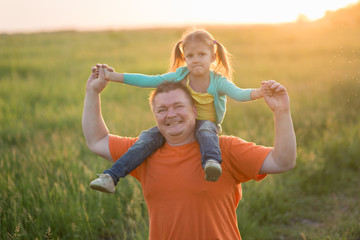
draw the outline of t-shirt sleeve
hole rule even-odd
[[[220,145],[222,153],[223,164],[225,169],[231,174],[235,181],[239,183],[248,181],[252,179],[258,181],[262,180],[267,174],[260,175],[259,172],[263,162],[272,149],[271,147],[267,147],[261,146],[251,142],[248,142],[239,138],[230,136],[220,136]]]
[[[111,156],[114,162],[120,158],[137,140],[138,138],[123,137],[114,135],[110,135],[109,138],[109,148]],[[131,175],[138,179],[138,177],[136,169],[129,174]]]

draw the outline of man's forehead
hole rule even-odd
[[[185,93],[181,90],[179,89],[175,89],[177,90],[172,90],[168,92],[163,92],[156,95],[154,99],[154,103],[156,107],[160,106],[164,106],[178,104],[182,103],[182,104],[186,103],[189,104],[190,102],[188,98]]]

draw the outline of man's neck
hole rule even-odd
[[[196,139],[194,135],[193,137],[189,137],[184,139],[180,139],[177,137],[171,138],[173,137],[167,137],[166,141],[167,143],[168,144],[172,146],[182,146],[196,141]]]

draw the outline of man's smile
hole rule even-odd
[[[180,124],[183,122],[181,121],[174,121],[176,122],[171,122],[166,124],[167,126],[171,126],[175,125]]]

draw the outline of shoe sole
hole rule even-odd
[[[109,190],[101,186],[97,185],[91,185],[90,183],[90,188],[94,190],[100,191],[105,193],[109,193],[111,194],[115,192],[110,190]]]
[[[221,175],[221,171],[222,172],[219,168],[210,166],[205,169],[205,179],[206,181],[215,182],[218,180]]]

